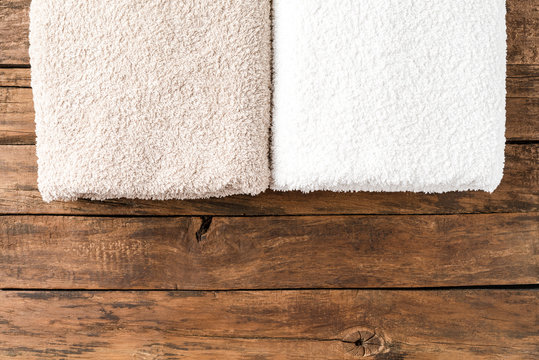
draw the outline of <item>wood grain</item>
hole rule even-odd
[[[202,219],[189,217],[143,218],[124,218],[29,216],[0,217],[0,288],[99,289],[218,289],[325,288],[415,287],[487,285],[539,284],[539,214],[494,214],[490,215],[413,216],[350,216],[215,218],[200,232]]]
[[[377,334],[379,345],[367,347],[375,359],[537,359],[539,336],[537,319],[538,291],[497,290],[395,291],[323,291],[204,292],[0,292],[0,356],[16,356],[27,359],[40,358],[126,358],[153,359],[185,356],[198,359],[235,358],[240,359],[338,359],[363,357],[352,341],[360,329],[366,334]]]
[[[0,69],[0,144],[35,144],[34,123],[34,113],[31,89],[25,87],[30,87],[30,69],[11,69]],[[539,140],[539,65],[508,65],[507,89],[508,93],[507,104],[507,124],[506,137],[510,140]]]
[[[0,144],[35,144],[35,134],[34,111],[31,89],[10,87],[0,87]]]
[[[242,195],[216,199],[173,201],[118,200],[61,202],[43,203],[37,188],[37,163],[34,146],[0,146],[0,214],[30,214],[137,215],[297,215],[316,214],[430,214],[463,213],[526,212],[539,212],[539,144],[518,145],[506,146],[506,158],[505,173],[502,183],[494,193],[478,192],[453,192],[441,194],[405,193],[370,193],[366,192],[350,193],[316,192],[308,194],[297,192],[282,192],[268,191],[255,197]]]
[[[539,52],[537,48],[539,41],[539,0],[507,0],[507,15],[506,19],[508,30],[508,64],[539,64]],[[14,64],[25,65],[29,64],[28,47],[28,16],[30,0],[3,0],[0,4],[0,64]]]
[[[0,87],[20,87],[31,88],[31,68],[0,68]]]
[[[539,98],[508,98],[506,105],[506,136],[509,141],[539,141]]]
[[[539,50],[537,44],[539,44],[539,0],[507,0],[507,14],[506,18],[507,30],[507,45],[508,49],[507,60],[508,64],[539,64]]]
[[[539,65],[507,65],[507,77],[506,81],[507,95],[508,98],[539,98]]]
[[[32,0],[2,0],[0,3],[0,65],[25,65],[29,64],[29,58],[28,51],[29,43],[28,39],[29,21],[29,7]]]

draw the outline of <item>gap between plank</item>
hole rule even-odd
[[[425,292],[436,291],[454,291],[483,290],[539,290],[539,283],[537,284],[523,284],[501,285],[484,285],[462,286],[419,287],[372,287],[350,288],[282,288],[226,289],[177,289],[173,288],[167,289],[99,289],[73,288],[0,288],[1,292],[138,292],[142,293],[153,292],[199,293],[205,292],[210,293],[241,292],[263,292],[286,291],[421,291]]]
[[[74,214],[64,213],[0,213],[0,218],[5,217],[20,217],[24,216],[45,217],[71,217],[94,218],[172,218],[228,218],[232,219],[235,218],[290,217],[351,217],[355,216],[360,217],[390,217],[431,216],[451,216],[474,215],[498,215],[523,214],[530,215],[536,212],[532,212],[520,211],[522,212],[462,212],[440,213],[343,213],[322,213],[312,214],[308,213],[302,214],[256,214],[234,215],[224,215],[218,214],[214,215],[203,214],[173,215],[146,214],[141,215],[135,214],[131,215],[113,214],[82,214],[78,213]],[[83,199],[77,201],[86,201],[99,203],[100,201],[94,201]],[[182,200],[186,202],[191,200]]]

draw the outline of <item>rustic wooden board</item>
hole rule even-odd
[[[32,97],[32,92],[30,88],[30,69],[7,68],[0,70],[0,144],[35,144],[34,121],[34,111]],[[507,104],[507,125],[506,136],[509,141],[518,140],[539,140],[539,65],[508,65],[507,89],[508,93]]]
[[[507,15],[506,19],[508,30],[508,64],[539,64],[539,52],[536,45],[539,41],[539,0],[507,0]],[[28,47],[28,30],[29,20],[28,16],[30,0],[3,0],[0,4],[0,64],[14,64],[25,65],[29,64]]]
[[[0,288],[101,289],[225,289],[419,287],[449,286],[539,284],[539,214],[493,214],[489,215],[411,216],[338,216],[227,218],[215,217],[210,221],[186,217],[144,218],[123,218],[32,216],[0,216]]]
[[[31,68],[0,68],[0,87],[16,87],[31,88]],[[525,78],[527,77],[526,73],[521,75]],[[518,67],[523,66],[519,65]]]
[[[35,144],[35,134],[34,111],[31,89],[11,87],[0,87],[0,144]]]
[[[34,146],[0,146],[0,214],[33,214],[152,215],[288,215],[323,214],[429,214],[462,213],[519,212],[530,212],[539,211],[539,144],[519,144],[506,146],[506,159],[505,174],[501,185],[494,193],[478,192],[453,192],[441,194],[404,193],[370,193],[366,192],[350,193],[316,192],[308,194],[296,192],[280,192],[268,191],[255,197],[242,195],[217,199],[174,201],[112,200],[100,202],[92,201],[59,202],[43,203],[37,188],[37,166]]]
[[[508,98],[506,106],[506,136],[511,141],[528,141],[530,140],[539,141],[539,98]]]
[[[28,35],[29,25],[29,7],[31,0],[2,0],[0,3],[0,65],[24,65],[29,63],[28,47],[29,47]]]
[[[507,15],[506,19],[507,27],[507,44],[508,48],[507,61],[511,64],[539,64],[539,50],[537,46],[539,43],[539,0],[507,0]]]
[[[507,91],[508,97],[532,97],[536,98],[539,97],[539,65],[507,65]],[[20,83],[26,77],[22,74],[13,81],[20,79]],[[3,77],[0,73],[0,79]],[[30,69],[22,69],[26,71]],[[25,76],[29,77],[29,74]]]
[[[209,359],[223,358],[276,359],[288,358],[323,359],[361,358],[364,348],[378,359],[536,359],[539,354],[539,327],[537,321],[537,310],[539,306],[539,292],[530,290],[363,291],[319,291],[205,292],[0,292],[0,356],[18,356],[22,358],[83,358],[88,356],[109,359],[126,357],[138,359],[170,356]],[[364,338],[375,336],[364,345],[354,344],[359,338],[361,330]]]

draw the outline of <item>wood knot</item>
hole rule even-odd
[[[388,351],[385,346],[385,342],[384,338],[373,330],[359,327],[355,327],[343,331],[341,334],[343,345],[343,351],[350,356],[357,357],[368,357],[387,352]]]

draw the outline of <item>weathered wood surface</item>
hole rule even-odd
[[[179,217],[153,218],[123,218],[32,216],[0,216],[0,288],[103,289],[186,289],[205,290],[293,288],[326,288],[415,287],[528,284],[539,284],[539,214],[493,214],[489,215],[412,216],[373,216],[214,218],[203,225],[201,218]]]
[[[539,40],[539,5],[538,0],[507,0],[507,15],[506,20],[508,31],[508,64],[539,64],[539,51],[537,47]],[[28,48],[29,44],[28,40],[29,10],[30,0],[1,0],[0,5],[0,64],[25,65],[29,64]]]
[[[31,89],[12,87],[0,87],[0,145],[5,144],[35,144],[35,134],[34,111]]]
[[[507,27],[507,43],[508,49],[507,60],[509,64],[539,64],[539,49],[537,45],[539,42],[539,0],[507,0],[507,15],[506,19]]]
[[[185,356],[198,359],[240,358],[245,359],[326,359],[361,358],[365,349],[377,359],[536,359],[539,352],[539,329],[537,319],[539,291],[497,290],[387,291],[323,290],[318,291],[184,292],[1,292],[0,300],[0,356],[18,356],[22,358],[118,358],[153,359]],[[363,330],[364,338],[375,337],[364,346],[359,343],[358,329]]]
[[[30,86],[30,69],[7,68],[0,70],[0,144],[35,144],[34,121],[34,111]],[[516,140],[539,140],[539,65],[508,65],[507,89],[508,93],[507,104],[507,125],[506,136],[509,141]]]
[[[131,200],[59,202],[44,204],[37,191],[34,121],[28,53],[28,11],[30,0],[0,0],[0,288],[49,289],[189,289],[193,290],[335,288],[331,290],[197,291],[0,291],[0,358],[42,359],[46,358],[155,359],[351,359],[373,354],[372,359],[539,359],[539,293],[528,286],[518,289],[374,290],[336,290],[341,288],[436,287],[538,284],[539,198],[539,144],[527,142],[539,140],[539,0],[507,0],[508,18],[507,139],[527,143],[507,145],[506,175],[500,188],[493,194],[478,192],[436,194],[386,193],[341,193],[319,192],[311,194],[268,192],[256,197],[236,196],[222,199],[158,202]],[[198,217],[93,217],[97,215],[318,215],[341,214],[349,216],[213,217],[212,221]],[[439,214],[407,216],[382,214]],[[41,214],[93,216],[45,216]]]
[[[101,215],[105,214],[128,215],[284,215],[325,214],[429,214],[462,213],[519,212],[530,212],[539,211],[539,144],[520,144],[506,146],[506,156],[505,175],[499,188],[492,194],[484,192],[453,192],[441,194],[406,193],[370,193],[366,192],[348,193],[317,192],[306,194],[295,192],[280,192],[268,191],[255,197],[244,195],[216,199],[175,201],[112,200],[100,202],[90,201],[60,202],[44,203],[37,189],[37,167],[34,146],[0,146],[0,213],[9,214],[84,214]]]
[[[29,63],[28,47],[29,47],[28,35],[29,25],[29,7],[32,0],[0,0],[0,65],[24,65]]]
[[[535,98],[539,97],[539,65],[508,65],[506,74],[507,78],[507,93],[509,98],[518,97],[533,97]],[[21,83],[25,77],[29,77],[29,75],[22,74],[13,80],[17,81],[19,78]],[[28,69],[18,69],[21,70],[30,70]]]
[[[0,87],[14,87],[31,88],[31,68],[0,68]],[[521,75],[525,78],[528,76],[525,74]]]
[[[511,141],[516,141],[539,140],[539,97],[537,98],[511,98],[507,99],[506,108],[506,136]],[[31,139],[34,134],[30,134]]]

